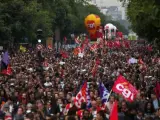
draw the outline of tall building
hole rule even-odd
[[[106,14],[112,17],[112,20],[116,21],[121,20],[122,20],[122,13],[117,6],[111,6],[107,8]]]
[[[114,20],[115,18],[116,20],[119,19],[126,20],[126,14],[125,9],[126,8],[122,7],[122,3],[117,0],[92,0],[92,4],[93,3],[100,9],[103,14],[107,14],[106,13],[112,16]],[[110,10],[110,6],[112,10],[112,6],[115,6],[119,9],[115,11],[109,11],[111,10],[108,11],[109,8]],[[121,18],[118,18],[119,16]],[[116,17],[117,15],[118,17]]]

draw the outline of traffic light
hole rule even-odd
[[[43,30],[42,29],[38,29],[37,32],[37,38],[38,40],[43,38]]]

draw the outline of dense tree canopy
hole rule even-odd
[[[148,39],[150,41],[160,38],[160,5],[158,2],[158,0],[119,0],[125,3],[123,4],[127,6],[127,15],[130,22],[131,22],[133,31],[134,31],[141,37]]]
[[[53,35],[57,29],[58,29],[61,34],[61,38],[68,35],[69,34],[74,33],[78,34],[86,31],[84,24],[84,19],[88,14],[92,13],[96,14],[100,16],[102,21],[102,25],[106,23],[107,17],[101,13],[99,9],[96,6],[88,4],[87,1],[91,1],[89,0],[36,0],[0,0],[0,42],[12,43],[13,42],[24,42],[24,40],[27,40],[31,42],[36,41],[37,34],[36,33],[37,29],[42,29],[43,31],[43,35],[42,33],[43,38],[45,38],[49,36],[53,36]]]

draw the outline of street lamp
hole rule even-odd
[[[38,39],[38,43],[41,43],[41,39]]]
[[[41,43],[43,38],[43,30],[42,29],[38,29],[37,32],[37,37],[38,43]]]

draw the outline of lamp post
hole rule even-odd
[[[43,34],[43,30],[41,29],[37,29],[37,35],[38,43],[41,43],[42,42]]]
[[[41,43],[41,39],[38,39],[38,43]]]

